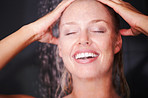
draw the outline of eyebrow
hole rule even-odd
[[[91,20],[89,23],[89,24],[94,23],[100,22],[104,22],[108,24],[108,22],[102,19],[93,19],[95,20]],[[68,22],[63,24],[62,25],[62,26],[67,25],[77,25],[77,23],[75,22]]]
[[[102,19],[96,19],[89,22],[90,23],[95,23],[100,22],[104,22],[108,24],[108,22]]]
[[[75,22],[68,22],[63,24],[62,25],[62,26],[67,25],[77,25],[77,23]]]

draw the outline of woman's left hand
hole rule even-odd
[[[130,4],[121,0],[97,0],[100,2],[109,6],[115,10],[115,12],[116,12],[132,27],[129,29],[122,29],[121,28],[120,33],[125,36],[133,35],[137,35],[141,33],[142,33],[148,36],[148,16],[144,15],[136,9]]]

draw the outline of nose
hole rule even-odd
[[[79,41],[78,44],[81,45],[85,45],[83,46],[87,45],[90,45],[91,44],[91,40],[88,32],[81,32],[79,37]]]

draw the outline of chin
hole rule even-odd
[[[88,65],[83,66],[79,67],[81,66],[77,67],[79,66],[76,67],[75,65],[75,67],[72,71],[71,69],[71,74],[80,79],[92,79],[90,80],[95,79],[102,78],[106,76],[107,76],[107,75],[112,73],[112,69],[111,71],[112,67],[111,64],[107,65],[109,64],[105,65],[107,64],[101,64],[97,65],[99,64],[96,65],[92,64],[94,65],[89,66],[91,65],[86,66]]]
[[[80,79],[96,79],[104,77],[106,75],[111,72],[112,64],[112,62],[108,63],[107,64],[104,60],[105,63],[101,63],[99,59],[98,61],[96,58],[96,60],[90,63],[85,63],[85,64],[74,62],[76,63],[70,62],[72,63],[66,62],[65,61],[65,66],[72,75],[73,76]]]
[[[77,75],[78,78],[83,79],[89,80],[90,79],[94,79],[98,78],[98,75],[93,73],[82,73],[81,75]]]
[[[83,69],[76,69],[76,70],[72,72],[72,76],[73,75],[81,79],[95,79],[100,77],[103,73],[102,74],[101,70],[96,70],[96,68],[87,68],[89,69],[85,68]]]

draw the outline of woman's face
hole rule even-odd
[[[120,35],[116,35],[114,28],[114,25],[113,25],[111,16],[106,8],[100,3],[96,1],[92,0],[77,0],[68,7],[64,12],[61,18],[59,28],[60,34],[58,47],[59,49],[59,54],[62,58],[65,66],[70,72],[74,76],[81,78],[94,78],[99,77],[97,78],[104,76],[108,74],[111,74],[112,70],[112,66],[114,57],[114,53],[115,54],[120,51],[121,45],[122,43]]]

